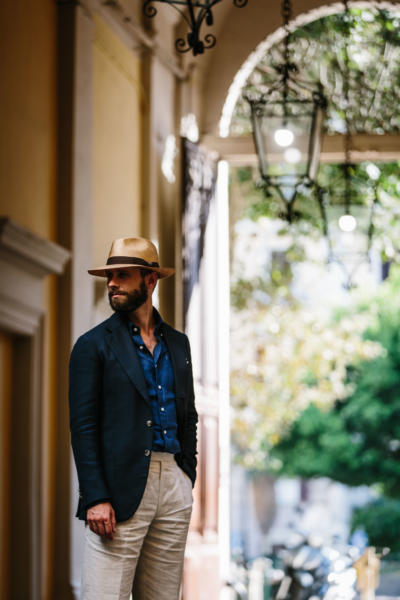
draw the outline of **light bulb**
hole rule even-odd
[[[354,216],[353,216],[349,214],[345,214],[340,217],[338,222],[340,229],[344,232],[349,233],[355,230],[357,226],[357,222]]]
[[[274,135],[275,142],[280,146],[282,147],[286,147],[293,143],[294,137],[293,133],[288,129],[287,128],[277,129]]]
[[[288,148],[284,153],[284,158],[288,163],[295,164],[299,163],[301,159],[301,153],[299,149],[295,148]]]

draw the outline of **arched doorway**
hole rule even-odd
[[[228,160],[231,165],[254,165],[256,160],[252,146],[251,138],[247,139],[231,137],[224,142],[217,138],[215,133],[216,119],[212,120],[210,110],[203,122],[205,134],[202,141],[219,152],[220,156]],[[359,154],[357,160],[383,160],[390,161],[399,159],[399,145],[397,135],[373,137],[360,134],[359,138],[355,140],[356,148]],[[295,24],[309,22],[318,16],[335,14],[342,5],[333,5],[323,8],[315,8],[315,13],[310,13],[305,17],[297,19]],[[331,139],[326,142],[324,150],[325,154],[324,161],[329,162],[335,154],[334,160],[338,161],[342,159],[342,152],[338,149],[337,140]],[[214,101],[213,91],[209,91],[209,97]],[[275,41],[273,35],[267,43],[271,44]],[[356,6],[365,7],[366,3],[360,3]],[[396,4],[391,4],[392,8],[397,9]],[[276,33],[275,42],[279,37],[279,33]],[[209,74],[215,66],[210,68]],[[220,63],[218,68],[222,71]],[[222,32],[222,39],[225,39]]]

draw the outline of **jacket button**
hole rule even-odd
[[[147,448],[144,452],[145,457],[146,456],[149,456],[150,454],[150,450],[148,449]]]
[[[153,423],[151,422],[153,421],[150,420],[146,421],[146,423],[147,427],[151,427]]]

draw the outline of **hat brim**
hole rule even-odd
[[[125,269],[130,268],[143,269],[156,272],[159,278],[167,278],[175,273],[175,269],[171,268],[163,267],[149,267],[141,265],[133,265],[124,263],[126,264],[115,264],[98,267],[88,270],[89,274],[100,277],[107,277],[107,271],[118,269]]]

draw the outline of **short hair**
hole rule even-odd
[[[148,275],[153,272],[155,272],[157,276],[157,278],[159,277],[157,272],[150,269],[142,268],[139,269],[143,280],[147,275]]]

